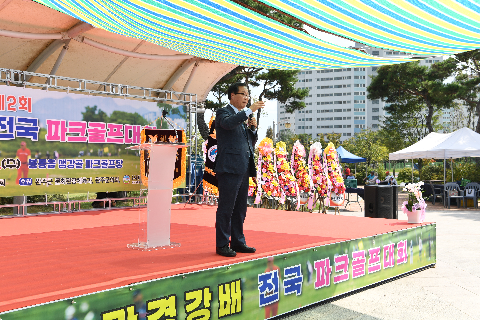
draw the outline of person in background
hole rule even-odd
[[[389,181],[389,185],[398,185],[397,182],[396,178],[392,175]]]
[[[27,142],[23,141],[20,144],[20,149],[17,150],[16,156],[20,161],[20,166],[17,170],[17,175],[16,184],[19,185],[19,181],[23,174],[23,178],[28,178],[28,172],[29,170],[28,165],[28,161],[31,157],[31,151],[26,147],[26,143]]]
[[[390,180],[392,176],[390,175],[389,171],[385,171],[387,172],[384,174],[386,174],[385,181],[389,181]]]
[[[389,185],[397,185],[397,182],[394,176],[392,175],[390,175],[389,171],[386,171],[386,176],[385,181],[388,182]]]
[[[348,178],[351,174],[350,168],[346,167],[345,170],[345,178]]]
[[[367,184],[372,184],[372,180],[374,185],[375,184],[374,181],[376,177],[375,176],[374,171],[371,171],[369,175],[362,180]]]

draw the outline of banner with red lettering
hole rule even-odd
[[[156,122],[162,111],[157,103],[118,98],[110,98],[1,85],[0,90],[0,192],[2,196],[34,195],[41,194],[139,190],[140,182],[139,151],[125,150],[126,147],[140,143],[140,133],[143,128],[156,128]],[[178,122],[180,128],[185,125]]]

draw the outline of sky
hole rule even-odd
[[[257,144],[266,136],[266,132],[268,127],[273,127],[273,122],[276,122],[277,108],[277,100],[265,100],[266,105],[262,112],[260,119]],[[319,31],[313,29],[307,26],[304,26],[305,30],[311,35],[317,38],[343,47],[347,47],[354,46],[354,42],[329,34]],[[251,92],[252,96],[259,96],[261,92],[261,88],[253,88]],[[212,111],[206,110],[205,116],[205,120],[208,122],[212,115]],[[213,96],[209,94],[208,98],[213,100]],[[276,133],[278,128],[277,124],[275,124]],[[225,104],[229,101],[225,100]]]

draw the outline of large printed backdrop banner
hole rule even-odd
[[[33,195],[63,193],[140,190],[140,164],[138,151],[124,150],[130,145],[140,143],[140,135],[143,128],[155,128],[146,126],[160,115],[160,110],[156,103],[124,99],[99,97],[8,86],[0,86],[0,192],[2,196]]]

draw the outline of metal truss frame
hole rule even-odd
[[[105,82],[74,78],[12,69],[0,68],[0,84],[12,85],[20,87],[39,88],[46,90],[50,90],[81,93],[84,94],[105,96],[120,97],[138,100],[161,102],[170,104],[183,105],[187,107],[187,140],[190,144],[187,150],[188,165],[187,170],[191,170],[192,156],[197,154],[197,126],[192,127],[192,123],[196,118],[198,102],[197,99],[197,94],[150,88]],[[192,177],[186,180],[187,196],[191,194],[192,181]],[[197,187],[196,176],[193,179],[193,190]]]

